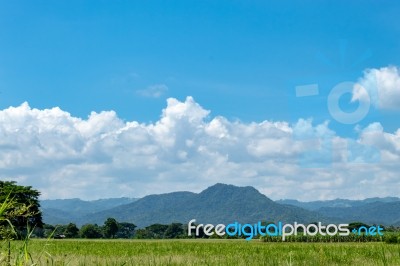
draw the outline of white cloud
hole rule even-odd
[[[145,124],[134,121],[124,123],[114,111],[94,112],[86,119],[77,118],[58,108],[40,110],[32,108],[26,103],[0,111],[0,180],[12,179],[39,189],[45,198],[59,198],[80,197],[86,199],[126,196],[137,197],[153,193],[160,193],[181,190],[199,191],[210,185],[221,182],[239,185],[252,185],[273,198],[296,198],[306,200],[342,197],[350,198],[374,196],[397,195],[400,182],[398,178],[400,154],[400,130],[393,134],[385,132],[379,123],[374,123],[363,129],[359,129],[360,138],[351,140],[339,137],[330,129],[328,122],[314,126],[311,120],[301,119],[293,125],[283,121],[279,122],[264,121],[259,123],[232,122],[223,117],[210,117],[210,112],[202,107],[190,96],[183,102],[170,98],[159,120],[155,123]],[[318,156],[318,148],[323,155],[331,155],[332,166],[324,168],[302,168],[300,163],[302,156],[314,150]],[[371,164],[359,164],[368,161],[372,153],[368,146],[377,150],[379,160]],[[327,160],[316,156],[313,160]]]
[[[394,66],[390,66],[388,67],[383,67],[379,69],[368,69],[364,71],[363,77],[359,79],[358,83],[354,86],[353,93],[352,101],[360,100],[363,101],[370,101],[376,108],[383,109],[400,110],[400,69]]]
[[[140,95],[144,97],[157,98],[158,98],[165,94],[168,90],[168,89],[167,85],[163,84],[157,84],[149,86],[146,89],[140,90],[135,91]]]

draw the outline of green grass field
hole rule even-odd
[[[400,245],[393,245],[382,243],[265,243],[255,240],[248,242],[243,240],[117,240],[29,240],[28,249],[32,257],[32,262],[23,265],[67,265],[400,265]],[[11,245],[12,254],[11,263],[15,263],[16,255],[24,243],[15,241]],[[5,265],[7,243],[3,243],[1,257],[3,261],[0,265]]]

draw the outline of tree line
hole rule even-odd
[[[39,238],[86,238],[90,239],[103,238],[139,238],[137,239],[187,238],[187,226],[180,223],[162,224],[155,224],[136,230],[137,226],[135,224],[126,222],[119,222],[115,219],[110,217],[105,221],[103,225],[91,224],[86,224],[78,228],[77,224],[71,223],[64,225],[52,225],[43,223],[40,208],[39,198],[40,192],[29,186],[21,186],[12,181],[0,181],[0,239],[22,239],[27,235]]]
[[[135,230],[137,226],[135,224],[126,222],[118,222],[113,218],[107,218],[103,225],[91,224],[86,224],[78,228],[76,224],[72,223],[65,225],[51,225],[43,223],[39,200],[40,192],[34,189],[30,186],[22,186],[18,185],[13,181],[0,181],[0,239],[22,239],[28,235],[31,237],[46,238],[86,238],[90,239],[101,238],[181,238],[185,237],[185,229],[183,224],[179,223],[173,223],[169,225],[155,224],[141,229]]]
[[[32,236],[42,238],[85,238],[89,239],[104,238],[132,238],[136,227],[134,223],[118,222],[113,218],[108,218],[103,225],[91,224],[85,224],[79,229],[75,223],[70,223],[66,225],[54,225],[46,224],[41,228],[35,228],[33,232]]]
[[[44,224],[42,228],[36,228],[33,230],[32,237],[43,238],[57,238],[55,239],[66,238],[109,239],[130,239],[134,238],[139,239],[160,239],[187,238],[186,226],[180,223],[173,223],[168,225],[160,224],[154,224],[147,227],[136,230],[137,226],[134,223],[120,222],[113,218],[107,218],[103,225],[93,224],[86,224],[78,228],[77,224],[71,223],[64,225],[54,225]]]
[[[161,224],[154,224],[138,230],[136,224],[125,222],[119,222],[115,219],[111,217],[106,219],[103,225],[91,224],[86,224],[78,228],[76,224],[72,223],[65,225],[51,225],[43,223],[38,197],[41,193],[29,186],[21,186],[12,181],[0,181],[0,239],[22,239],[28,235],[31,237],[46,238],[86,238],[90,239],[103,238],[109,239],[118,238],[160,239],[189,238],[187,231],[187,226],[181,223]],[[400,242],[400,237],[396,234],[388,234],[387,238],[393,243]],[[362,226],[369,226],[362,223],[352,223],[349,227],[350,230]],[[400,228],[392,227],[386,227],[385,232],[398,232]],[[208,238],[201,229],[198,237],[203,238]],[[275,241],[275,239],[264,238],[264,241]],[[301,238],[294,238],[294,241],[299,241]],[[221,238],[214,234],[213,238]],[[318,237],[312,239],[320,241]],[[322,240],[332,241],[332,239],[324,239]],[[222,238],[229,238],[225,236]]]

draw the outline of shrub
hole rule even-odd
[[[389,244],[393,244],[400,243],[400,236],[399,236],[396,234],[389,234],[385,236],[385,242]]]

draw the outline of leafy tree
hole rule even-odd
[[[164,238],[165,233],[166,229],[167,231],[168,225],[158,224],[152,224],[144,229],[148,231],[149,238]]]
[[[104,234],[106,238],[114,238],[119,229],[117,221],[113,218],[107,218],[107,219],[104,224],[103,228]]]
[[[85,224],[87,225],[83,225],[80,230],[80,236],[83,238],[93,239],[96,238],[101,238],[102,236],[101,228],[96,224]]]
[[[43,228],[36,228],[38,227],[34,228],[34,229],[31,235],[32,238],[44,238],[45,236],[45,229]]]
[[[66,227],[64,231],[64,235],[68,238],[77,238],[79,235],[79,230],[76,225],[77,224],[71,223],[69,223]]]
[[[55,230],[55,226],[48,224],[44,224],[43,227],[43,237],[47,238],[53,235],[53,234]]]
[[[64,235],[64,233],[66,230],[67,226],[65,225],[56,225],[54,230],[53,233],[53,237],[59,235]]]
[[[42,215],[39,209],[40,206],[38,198],[40,194],[37,190],[33,190],[31,186],[22,186],[18,185],[13,181],[0,181],[0,202],[5,202],[8,198],[13,204],[9,204],[3,213],[3,216],[9,220],[14,228],[19,234],[20,237],[23,232],[26,232],[28,226],[32,228],[37,227],[41,228],[43,225],[42,219]],[[0,222],[0,226],[9,226],[4,220]]]
[[[117,238],[131,238],[134,236],[135,232],[135,228],[137,227],[135,224],[131,223],[121,222],[123,223],[118,223],[118,231],[116,235]]]
[[[4,239],[8,239],[8,240],[12,239],[15,235],[15,231],[9,219],[10,215],[10,214],[6,212],[13,206],[14,202],[9,199],[9,197],[6,197],[4,201],[0,202],[0,240]]]
[[[158,224],[153,224],[142,229],[138,229],[135,234],[135,238],[142,239],[160,239],[164,238],[165,233],[166,229],[167,231],[168,225]]]
[[[149,231],[145,229],[138,229],[135,234],[135,238],[140,239],[148,239],[152,238]]]
[[[164,237],[170,239],[174,238],[178,238],[182,236],[184,233],[183,225],[180,223],[171,223],[167,228],[165,232]]]

